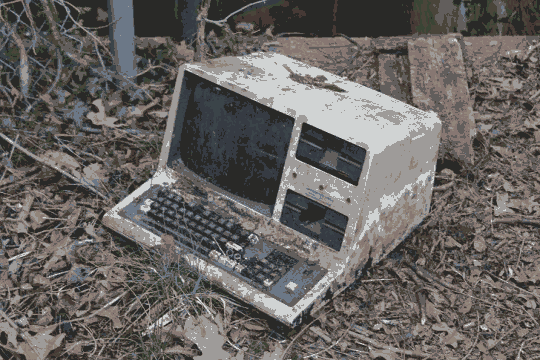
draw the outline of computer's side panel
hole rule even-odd
[[[366,191],[366,203],[365,208],[369,209],[365,215],[365,222],[362,233],[358,241],[369,241],[371,256],[375,265],[404,240],[422,221],[429,211],[437,157],[437,151],[440,135],[440,121],[426,118],[425,128],[413,137],[409,137],[397,143],[389,145],[380,154],[375,154],[370,165],[370,175],[367,182]]]

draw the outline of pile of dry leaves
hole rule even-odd
[[[540,358],[539,316],[540,292],[539,216],[540,204],[540,73],[538,51],[527,57],[514,54],[475,75],[471,85],[479,131],[475,143],[476,166],[455,174],[450,168],[438,172],[430,215],[401,246],[379,264],[374,264],[353,287],[321,310],[306,327],[285,329],[245,305],[239,304],[199,277],[155,251],[146,250],[101,227],[100,218],[110,208],[150,177],[156,167],[176,73],[172,70],[194,52],[188,46],[150,40],[139,49],[147,78],[139,83],[151,95],[138,100],[127,90],[101,90],[80,101],[74,93],[68,102],[57,94],[42,94],[43,106],[25,121],[15,121],[12,113],[1,114],[0,174],[0,356],[5,359],[138,359],[296,359],[305,358],[350,359],[366,358],[529,359]],[[212,35],[209,40],[215,56],[266,49],[271,33],[259,38],[251,35],[249,42],[236,33],[221,40]],[[65,69],[64,83],[72,81],[87,88],[92,75],[81,67]],[[171,59],[162,64],[154,59]]]

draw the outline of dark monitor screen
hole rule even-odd
[[[275,203],[294,124],[293,118],[238,94],[189,72],[185,71],[173,139],[171,145],[170,162],[179,157],[187,168],[214,185],[240,197],[272,207]]]

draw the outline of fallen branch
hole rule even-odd
[[[388,350],[404,355],[416,357],[430,357],[431,355],[419,352],[407,350],[402,350],[398,348],[391,346],[380,344],[379,342],[368,337],[357,333],[349,329],[348,334],[357,338],[377,348],[382,349]]]
[[[85,184],[82,179],[79,179],[72,175],[61,169],[53,162],[47,159],[43,159],[33,154],[21,146],[16,143],[8,137],[1,133],[0,132],[0,137],[1,137],[8,142],[14,147],[21,151],[33,159],[50,167],[58,171],[63,175],[87,188],[92,191],[99,196],[104,199],[108,199],[108,197],[104,195],[96,189],[90,184]]]
[[[521,216],[515,216],[513,217],[496,218],[491,220],[492,224],[521,224],[530,225],[538,227],[540,227],[540,219],[531,217]]]

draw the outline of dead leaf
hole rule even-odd
[[[463,246],[452,237],[447,235],[446,240],[444,243],[446,249],[453,249],[460,248]]]
[[[231,339],[232,339],[234,343],[237,343],[239,339],[241,334],[241,330],[239,329],[232,329],[229,335]]]
[[[529,300],[527,300],[527,302],[525,304],[526,307],[532,309],[536,309],[537,305],[535,301],[531,299]]]
[[[25,355],[28,360],[45,360],[48,354],[52,351],[59,347],[62,343],[62,339],[67,335],[63,333],[56,336],[52,336],[47,334],[38,334],[34,336],[27,336],[27,342],[21,343],[18,348],[21,353]]]
[[[40,210],[30,211],[30,218],[32,222],[30,225],[34,228],[34,229],[40,225],[46,220],[47,216],[47,215]]]
[[[514,212],[512,209],[508,208],[507,203],[509,197],[508,193],[497,193],[497,206],[494,210],[494,212],[495,216],[499,216],[507,214],[514,214]]]
[[[513,78],[515,79],[504,79],[502,82],[501,86],[502,90],[510,91],[513,92],[521,89],[523,84],[522,83],[519,79]]]
[[[0,323],[0,333],[5,332],[7,336],[7,341],[10,342],[15,348],[19,347],[16,339],[17,335],[17,330],[12,327],[9,323],[3,322],[4,323]]]
[[[80,165],[78,163],[73,157],[65,153],[57,151],[49,150],[43,155],[43,159],[47,160],[62,169],[74,170],[79,168]]]
[[[279,343],[275,343],[274,348],[275,349],[270,349],[264,353],[262,358],[260,359],[263,360],[279,360],[283,359],[284,354],[285,350],[281,344]]]
[[[447,334],[444,338],[444,342],[448,345],[453,346],[451,347],[457,348],[458,344],[457,342],[460,341],[464,340],[464,337],[454,328],[449,327],[446,322],[441,322],[443,323],[435,324],[431,327],[435,331],[443,332],[447,332]]]
[[[477,346],[477,347],[481,352],[485,354],[489,353],[489,351],[486,346],[484,341],[478,341]]]
[[[472,306],[472,299],[469,297],[467,297],[461,306],[458,310],[459,313],[462,314],[466,314],[471,310]]]
[[[32,284],[34,285],[49,286],[51,282],[50,281],[50,280],[39,274],[36,274],[32,280]]]
[[[245,358],[245,352],[244,350],[240,350],[236,355],[235,357],[230,360],[244,360]]]
[[[107,117],[105,111],[102,99],[97,99],[93,103],[98,109],[98,113],[90,112],[86,115],[88,119],[92,121],[94,125],[98,125],[99,126],[104,125],[113,128],[123,126],[122,124],[113,124],[119,119],[112,117]]]
[[[106,171],[101,168],[103,167],[99,164],[95,163],[88,166],[83,169],[83,174],[86,180],[92,183],[94,187],[98,187],[100,183],[100,181],[104,182],[106,179]]]
[[[510,208],[521,210],[521,211],[531,213],[533,212],[533,207],[536,207],[540,205],[540,203],[538,203],[534,200],[535,196],[533,196],[528,199],[521,199],[515,198],[511,199],[507,202],[507,206]]]
[[[114,329],[115,328],[121,328],[123,327],[122,323],[119,318],[119,310],[117,306],[113,306],[102,310],[97,314],[97,316],[106,317],[112,320]]]
[[[482,236],[478,235],[474,238],[473,242],[474,248],[477,252],[484,252],[487,248],[485,240]]]
[[[222,349],[223,344],[226,342],[227,338],[221,334],[219,334],[217,325],[205,317],[203,315],[197,319],[191,317],[187,320],[184,328],[185,330],[185,337],[197,345],[203,355],[194,357],[194,359],[205,360],[230,360],[230,354],[226,351]]]

